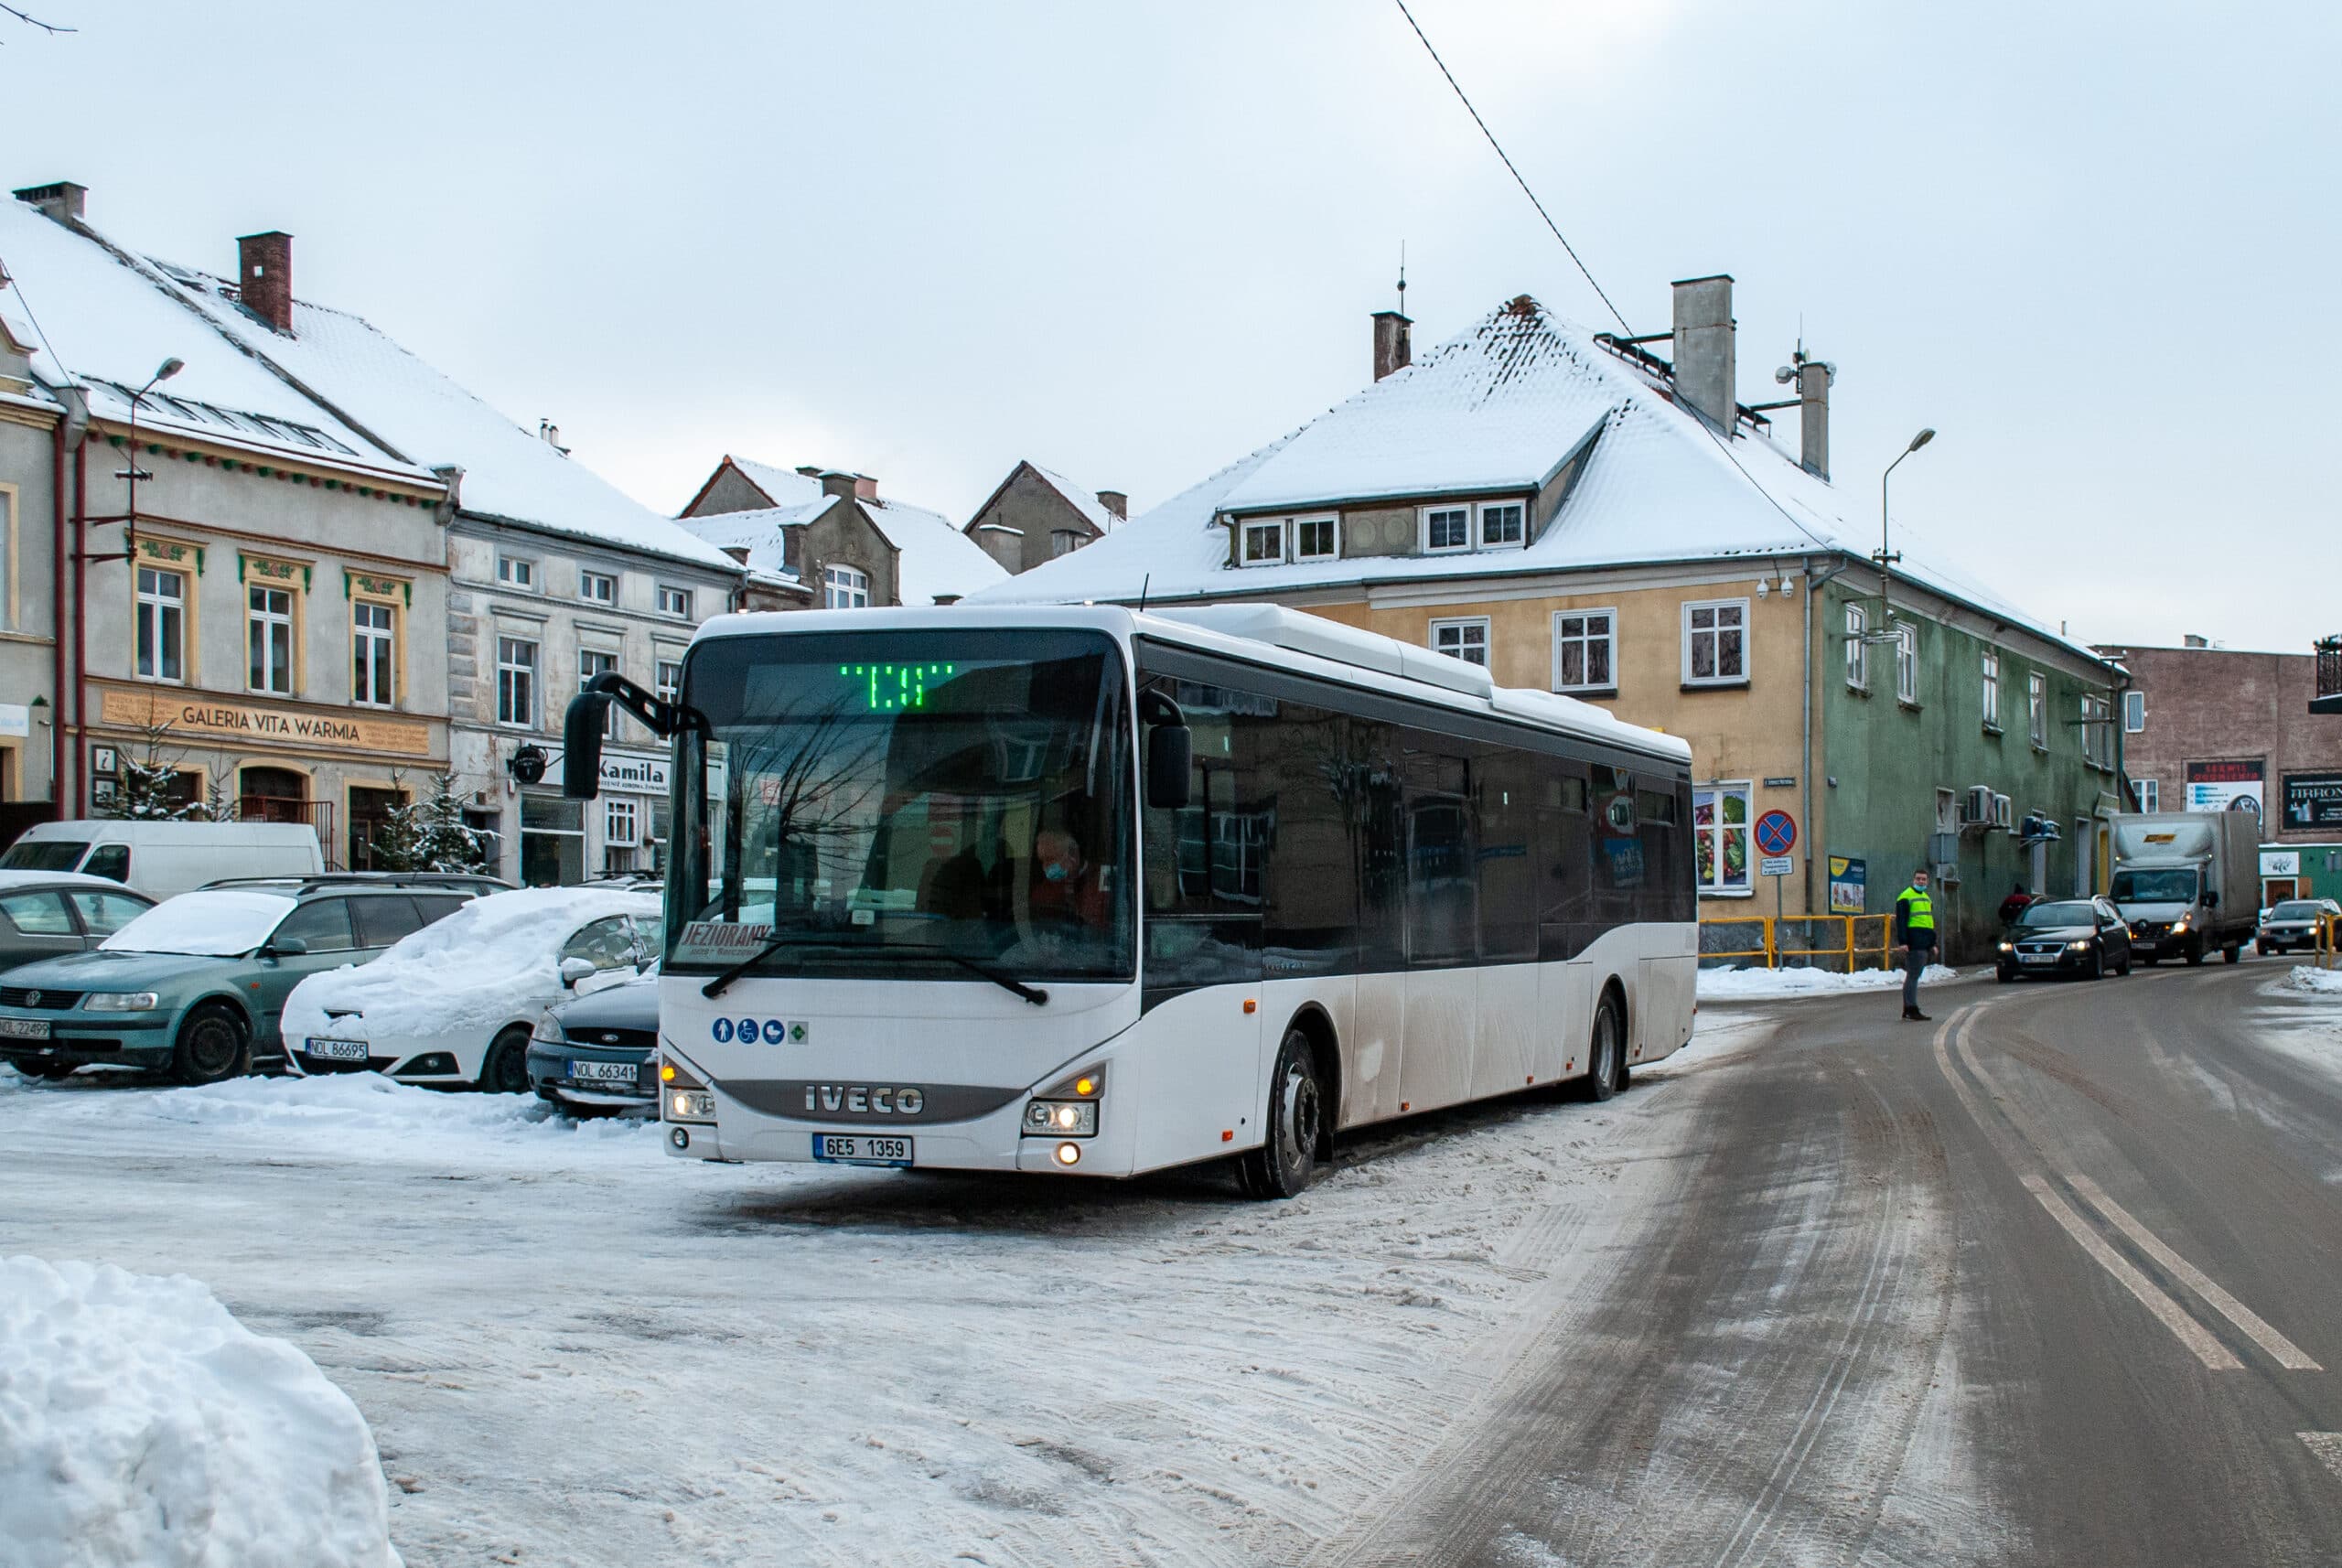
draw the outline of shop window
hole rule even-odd
[[[1751,892],[1750,834],[1753,787],[1749,780],[1695,787],[1692,797],[1692,815],[1698,888],[1703,895],[1735,895]]]
[[[525,793],[521,796],[521,881],[528,886],[573,885],[584,880],[584,843],[582,802],[553,795]]]

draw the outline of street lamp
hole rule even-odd
[[[138,479],[151,479],[156,477],[138,468],[138,401],[155,390],[157,381],[167,381],[187,367],[188,362],[181,358],[167,358],[147,379],[147,384],[131,393],[131,466],[113,477],[119,479],[128,479],[131,497],[124,520],[129,526],[123,532],[126,538],[138,532]]]
[[[1882,474],[1882,546],[1873,558],[1881,565],[1883,574],[1887,566],[1900,560],[1900,553],[1890,551],[1888,538],[1888,480],[1893,471],[1903,460],[1932,441],[1937,434],[1933,427],[1926,427],[1918,432],[1907,446]]]

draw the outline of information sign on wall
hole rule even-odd
[[[1829,906],[1832,912],[1839,914],[1860,914],[1864,911],[1866,896],[1866,862],[1860,857],[1829,856]]]
[[[2320,772],[2316,773],[2287,773],[2283,778],[2282,828],[2289,830],[2342,826],[2342,773]]]
[[[2185,766],[2186,810],[2190,811],[2246,811],[2260,818],[2263,812],[2264,765],[2259,758],[2251,760],[2187,762]]]

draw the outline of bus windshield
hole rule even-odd
[[[2193,867],[2117,869],[2111,880],[2110,897],[2118,903],[2193,903],[2197,896],[2197,872]]]
[[[1132,979],[1135,908],[1131,893],[1132,763],[1127,681],[1116,644],[1096,631],[1026,629],[806,633],[705,639],[688,658],[682,701],[709,722],[678,737],[675,862],[668,893],[666,969],[678,973],[726,970],[762,952],[747,972],[809,977],[968,979],[970,965],[1018,979]]]

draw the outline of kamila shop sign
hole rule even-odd
[[[107,690],[102,692],[102,718],[108,725],[138,727],[167,726],[173,739],[258,741],[427,757],[432,747],[427,725],[347,712],[316,713],[295,708],[226,702],[193,694],[175,698],[155,692]]]
[[[668,793],[670,775],[667,758],[653,755],[629,754],[605,751],[600,758],[599,781],[602,789],[624,793],[662,795]]]

